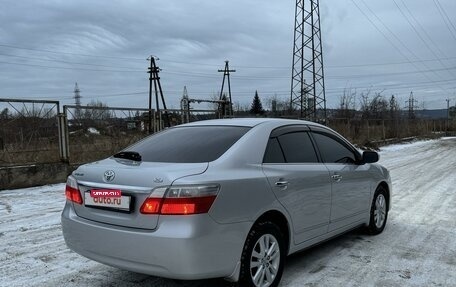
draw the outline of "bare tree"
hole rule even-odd
[[[87,107],[90,107],[90,109],[85,109],[83,113],[82,114],[82,118],[85,120],[106,120],[112,118],[113,116],[111,112],[108,108],[108,105],[98,100],[92,100],[91,102],[87,104]]]
[[[370,104],[370,101],[369,96],[371,91],[369,90],[366,91],[361,93],[360,104],[360,109],[362,113],[362,117],[368,119],[370,116],[369,108]]]
[[[386,119],[388,114],[389,106],[388,102],[387,101],[380,93],[376,93],[374,97],[371,101],[369,105],[369,114],[371,118],[376,119]]]
[[[355,116],[356,112],[356,90],[348,89],[344,89],[344,92],[342,96],[340,96],[339,101],[339,106],[336,112],[336,117],[341,118],[352,118]]]
[[[8,108],[4,108],[0,113],[0,119],[4,120],[7,119],[8,119],[12,116]]]

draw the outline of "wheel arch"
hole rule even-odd
[[[286,253],[288,254],[290,248],[291,242],[291,233],[290,225],[287,218],[281,211],[275,210],[270,210],[266,212],[265,212],[260,216],[258,218],[253,225],[252,228],[257,224],[261,222],[269,221],[274,223],[277,224],[281,231],[285,237],[286,248],[287,252]]]
[[[387,182],[385,181],[381,181],[377,186],[377,188],[380,187],[384,188],[386,192],[386,196],[388,211],[390,208],[390,188]]]

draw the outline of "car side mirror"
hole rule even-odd
[[[368,163],[374,163],[379,161],[379,156],[377,152],[373,151],[364,151],[362,157],[362,162],[363,164]]]

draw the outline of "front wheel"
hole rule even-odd
[[[376,235],[380,233],[384,230],[386,223],[388,215],[388,211],[387,192],[383,187],[379,186],[375,192],[371,208],[370,217],[370,221],[367,229],[369,234]]]
[[[254,226],[247,237],[244,247],[241,259],[241,269],[239,286],[248,287],[273,287],[278,286],[283,272],[284,262],[286,255],[284,236],[278,226],[274,222],[265,221]]]

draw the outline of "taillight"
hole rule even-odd
[[[83,202],[78,186],[76,179],[71,176],[69,176],[67,180],[65,191],[65,195],[67,199],[68,200],[78,204],[82,204]]]
[[[200,186],[175,186],[167,188],[158,188],[153,191],[140,208],[140,212],[144,214],[182,215],[186,215],[207,213],[211,207],[218,193],[220,187],[217,185],[202,185]]]
[[[140,212],[144,214],[159,214],[162,198],[147,198],[140,208]]]
[[[215,200],[216,196],[207,196],[209,197],[185,198],[166,198],[163,202],[161,209],[161,214],[178,215],[194,214],[207,213]]]

